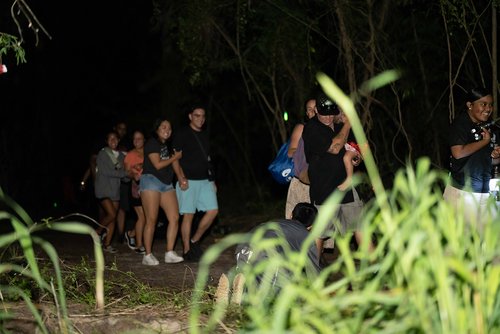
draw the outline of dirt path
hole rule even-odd
[[[127,245],[114,243],[114,246],[119,252],[112,254],[104,252],[105,266],[112,266],[118,270],[124,272],[132,272],[137,279],[154,287],[167,287],[177,291],[181,291],[192,288],[194,286],[199,264],[196,262],[183,262],[175,264],[168,264],[164,262],[164,255],[166,247],[166,242],[165,238],[156,238],[153,244],[153,253],[161,263],[156,266],[147,266],[142,264],[142,256],[129,249]],[[85,256],[93,262],[94,254],[92,239],[88,236],[63,234],[58,233],[45,238],[53,244],[62,260],[69,264],[79,264]],[[234,257],[234,247],[223,252],[211,267],[210,274],[212,281],[217,281],[221,274],[227,272],[235,264]],[[210,235],[203,240],[202,247],[204,250],[217,241],[217,237]],[[178,254],[182,254],[182,244],[178,242],[175,249]]]
[[[180,310],[168,305],[158,307],[149,305],[136,305],[125,310],[111,306],[107,307],[103,314],[95,313],[89,305],[73,304],[69,300],[68,309],[72,324],[79,333],[120,333],[124,332],[165,333],[189,333],[188,309]],[[163,261],[166,244],[164,236],[156,235],[153,246],[153,253],[160,261],[159,266],[146,266],[142,264],[142,256],[129,249],[126,244],[113,244],[119,251],[114,254],[104,253],[105,265],[125,273],[132,272],[137,280],[153,287],[164,288],[171,292],[189,292],[194,286],[198,272],[199,263],[193,262],[184,262],[176,264],[167,264]],[[93,244],[91,236],[56,232],[44,232],[39,235],[54,246],[62,262],[69,266],[82,264],[82,258],[88,262],[89,266],[94,265],[94,255]],[[15,302],[5,306],[17,315],[14,320],[0,324],[0,332],[7,330],[17,333],[34,333],[36,326],[35,321],[23,302]],[[235,265],[234,247],[224,251],[210,267],[210,280],[208,284],[216,286],[221,273],[226,273]],[[268,221],[271,217],[263,215],[246,216],[225,220],[227,228],[234,232],[244,232],[261,222]],[[57,331],[56,312],[53,304],[38,303],[37,307],[43,315],[48,327]],[[208,233],[200,246],[205,250],[223,237],[219,234]],[[181,255],[182,245],[179,239],[175,250]],[[227,329],[222,332],[227,333]]]
[[[105,313],[100,314],[92,311],[88,306],[69,303],[68,308],[72,325],[76,328],[78,333],[119,333],[123,332],[164,333],[189,333],[189,309],[177,309],[173,306],[167,305],[159,307],[148,305],[136,305],[125,310],[111,306],[106,308]],[[153,243],[153,252],[160,261],[159,266],[146,266],[142,264],[142,256],[129,249],[126,244],[113,244],[119,251],[114,254],[104,253],[106,268],[112,267],[117,270],[125,273],[132,272],[137,280],[153,287],[164,288],[171,292],[189,292],[194,286],[198,272],[199,264],[194,262],[184,262],[176,264],[166,264],[163,260],[166,244],[166,239],[158,234]],[[62,262],[68,265],[81,265],[83,257],[92,266],[94,257],[93,243],[90,236],[64,233],[49,232],[42,235],[44,239],[50,242],[56,249]],[[235,265],[234,246],[224,251],[210,267],[210,278],[209,285],[216,286],[222,273],[227,273]],[[30,313],[22,302],[10,306],[18,315],[15,321],[11,321],[5,328],[17,333],[32,333],[35,327]],[[225,218],[225,227],[232,232],[246,232],[258,224],[272,219],[271,215],[255,215],[243,217]],[[49,328],[58,329],[53,305],[38,305],[41,311],[49,323]],[[204,250],[217,242],[224,236],[220,234],[208,233],[201,245]],[[182,245],[179,239],[175,250],[181,255]],[[229,330],[230,324],[219,332],[230,333],[237,330]]]
[[[196,279],[199,264],[195,262],[183,262],[176,264],[168,264],[164,262],[164,255],[166,247],[166,241],[165,236],[161,235],[162,230],[157,230],[153,245],[153,253],[161,263],[157,266],[147,266],[142,264],[142,256],[131,250],[124,244],[112,243],[118,252],[114,254],[104,252],[106,266],[112,266],[123,272],[133,272],[137,279],[154,287],[170,288],[176,291],[184,291],[193,287]],[[83,256],[93,261],[94,257],[93,244],[91,236],[63,233],[51,233],[44,234],[45,239],[53,244],[62,260],[70,264],[80,264]],[[224,228],[231,233],[245,232],[258,224],[272,219],[270,215],[253,215],[253,216],[225,218]],[[226,273],[235,265],[234,251],[235,246],[224,251],[210,267],[210,284],[216,285],[221,274]],[[202,241],[201,247],[205,250],[225,236],[209,231]],[[175,249],[178,254],[182,254],[182,244],[179,237]]]

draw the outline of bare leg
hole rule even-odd
[[[144,211],[142,206],[135,206],[134,209],[137,215],[137,220],[135,226],[135,231],[136,247],[139,248],[144,245],[143,244],[143,236],[145,224],[146,220]]]
[[[102,199],[101,203],[103,210],[105,214],[103,218],[100,223],[102,226],[106,227],[107,231],[106,237],[104,241],[104,246],[110,246],[116,222],[116,218],[118,207],[118,202],[110,200],[111,199],[107,198],[103,200]]]
[[[167,242],[166,251],[173,251],[177,237],[179,224],[179,211],[177,199],[175,191],[167,191],[169,192],[162,193],[160,205],[164,211],[168,221],[166,236]]]
[[[324,240],[320,238],[321,239],[316,239],[316,245],[318,253],[318,258],[322,258],[321,257],[323,253],[323,248]]]
[[[359,231],[355,231],[354,233],[358,247],[361,247],[363,240],[363,236],[361,232]],[[374,251],[374,246],[371,240],[368,245],[368,250],[370,253]]]
[[[141,198],[145,215],[145,225],[144,229],[143,238],[144,245],[146,252],[146,256],[152,253],[152,247],[153,239],[157,221],[160,202],[160,193],[155,191],[146,190],[141,192]]]
[[[182,237],[183,247],[184,254],[185,254],[190,250],[191,228],[194,216],[194,214],[192,213],[184,213],[183,216],[181,227],[181,233]]]
[[[203,235],[211,225],[216,217],[218,213],[217,209],[213,210],[210,210],[205,213],[202,218],[195,233],[192,238],[192,241],[195,242],[199,241]]]
[[[101,203],[99,202],[97,203],[98,209],[98,217],[97,219],[99,222],[103,220],[106,214]],[[99,234],[101,234],[103,230],[104,229],[100,226],[99,225],[96,229],[96,232]]]
[[[124,209],[123,208],[119,208],[118,210],[117,219],[117,224],[119,236],[121,238],[123,238],[123,235],[125,227],[125,218],[126,214]]]

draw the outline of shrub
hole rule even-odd
[[[364,152],[369,176],[375,192],[375,198],[368,204],[360,222],[364,241],[356,251],[350,248],[351,235],[334,235],[339,254],[336,260],[324,269],[317,278],[307,278],[304,273],[307,248],[320,234],[339,205],[341,194],[335,192],[322,207],[309,237],[299,253],[284,256],[277,253],[257,266],[245,268],[246,291],[241,308],[245,321],[242,325],[245,332],[276,333],[500,333],[500,307],[499,288],[500,284],[499,243],[500,219],[489,222],[480,234],[473,224],[466,223],[460,210],[455,210],[442,199],[442,185],[448,181],[444,172],[431,169],[430,159],[422,158],[413,167],[410,163],[395,175],[393,190],[384,190],[370,152]],[[201,262],[191,315],[192,332],[210,332],[223,318],[227,308],[236,306],[219,303],[209,313],[208,325],[202,328],[195,327],[201,314],[198,302],[207,278],[208,267],[224,249],[238,243],[251,241],[256,247],[270,247],[268,240],[256,240],[244,235],[232,235],[208,250]],[[327,77],[320,77],[320,82],[348,114],[359,143],[366,142],[352,104]],[[256,275],[286,267],[293,274],[278,291],[267,284],[255,284]],[[370,252],[368,243],[372,239],[377,240],[375,249]]]

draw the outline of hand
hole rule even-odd
[[[346,116],[342,111],[339,115],[335,116],[334,121],[335,124],[343,123],[344,124],[349,122],[348,118]]]
[[[357,154],[352,160],[353,166],[357,166],[361,163],[362,157],[360,154]]]
[[[483,140],[484,140],[489,143],[491,138],[491,134],[488,129],[484,128],[481,128],[482,132],[482,134]]]
[[[174,153],[172,157],[173,158],[176,160],[178,160],[182,158],[182,151],[175,151],[174,149]]]
[[[187,179],[185,178],[181,178],[179,181],[179,185],[182,191],[183,190],[187,190],[189,188],[189,184]]]
[[[500,158],[500,146],[496,146],[498,147],[495,147],[491,153],[491,157],[494,159],[496,159]]]

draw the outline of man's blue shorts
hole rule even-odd
[[[218,209],[218,204],[216,194],[216,188],[214,183],[206,179],[207,180],[188,180],[188,189],[182,191],[178,182],[176,185],[176,193],[179,204],[179,213],[182,214],[190,213],[194,214],[196,210],[205,212],[210,210],[214,210]]]

